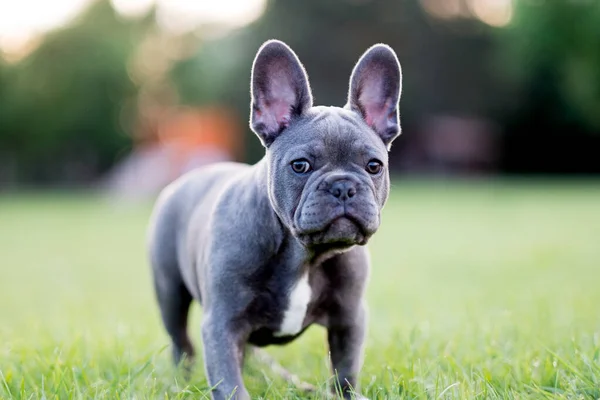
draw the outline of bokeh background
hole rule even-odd
[[[248,127],[250,70],[254,55],[263,42],[274,37],[289,43],[306,66],[317,105],[344,105],[350,73],[361,53],[379,41],[393,46],[404,69],[403,93],[400,110],[403,132],[391,150],[392,188],[379,231],[370,242],[373,268],[366,296],[370,311],[365,363],[361,379],[364,394],[370,399],[600,399],[600,178],[600,0],[0,0],[0,399],[85,398],[207,398],[209,388],[200,366],[188,382],[172,368],[166,335],[154,299],[144,242],[153,200],[161,188],[191,168],[222,160],[256,162],[265,152]],[[323,389],[312,398],[324,399],[330,378],[324,329],[315,326],[290,346],[268,349],[284,366]],[[306,398],[262,366],[250,361],[245,376],[250,392],[261,398]],[[195,304],[190,325],[191,335],[199,350],[201,313]]]
[[[248,127],[249,82],[251,61],[259,45],[269,38],[283,39],[294,48],[307,68],[317,104],[344,105],[350,71],[362,52],[375,42],[386,42],[396,50],[403,68],[404,84],[401,112],[403,133],[391,154],[392,171],[406,175],[458,175],[479,176],[533,174],[596,174],[600,172],[600,3],[594,0],[389,0],[298,1],[292,0],[231,0],[209,1],[167,0],[65,0],[46,2],[31,0],[0,3],[0,188],[97,185],[120,194],[143,195],[152,194],[181,173],[200,164],[226,159],[255,162],[264,152]]]

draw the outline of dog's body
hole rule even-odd
[[[173,343],[175,361],[179,362],[183,355],[193,356],[194,350],[187,333],[187,312],[192,299],[198,300],[204,309],[202,332],[207,378],[214,385],[213,398],[250,398],[243,385],[241,370],[246,344],[261,346],[286,343],[294,339],[314,322],[327,328],[332,364],[345,397],[354,389],[361,362],[365,323],[364,290],[369,272],[369,259],[364,245],[379,226],[379,215],[388,195],[387,148],[399,132],[397,111],[401,75],[395,55],[387,46],[376,46],[364,55],[353,72],[348,106],[344,108],[330,107],[313,107],[306,74],[293,52],[281,42],[270,41],[261,48],[254,63],[252,85],[252,127],[267,148],[266,157],[254,166],[232,163],[213,165],[188,174],[163,191],[156,207],[150,232],[150,255],[157,295],[164,323]]]

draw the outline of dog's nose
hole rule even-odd
[[[333,196],[343,201],[353,197],[357,193],[355,185],[352,181],[348,180],[339,180],[330,185],[329,191]]]

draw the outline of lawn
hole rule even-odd
[[[515,182],[462,183],[437,182],[421,183],[399,181],[393,183],[393,195],[385,209],[381,229],[370,244],[373,266],[368,295],[370,313],[365,362],[361,377],[362,393],[372,399],[541,399],[546,398],[591,399],[600,397],[600,186],[598,182],[563,183]],[[167,337],[159,321],[145,257],[145,230],[151,205],[115,203],[86,193],[0,195],[0,399],[35,399],[103,398],[108,399],[209,398],[200,360],[190,382],[171,367]],[[324,330],[315,326],[290,346],[268,349],[283,365],[324,390],[312,397],[325,399],[328,371]],[[261,398],[302,398],[302,394],[285,384],[259,362],[249,359],[244,376],[250,392]],[[193,336],[199,347],[199,307],[193,310]]]

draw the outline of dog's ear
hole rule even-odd
[[[251,111],[250,124],[251,128],[258,136],[265,147],[269,146],[275,139],[289,124],[292,120],[300,115],[312,106],[312,97],[307,75],[297,56],[285,43],[275,40],[271,40],[264,43],[258,51],[253,64],[251,82]]]
[[[389,148],[392,142],[400,133],[398,109],[402,86],[402,77],[401,68],[395,53],[389,46],[382,44],[377,44],[366,51],[359,60],[354,68],[350,79],[348,101],[346,107],[359,113],[365,121],[381,138],[385,144]]]

